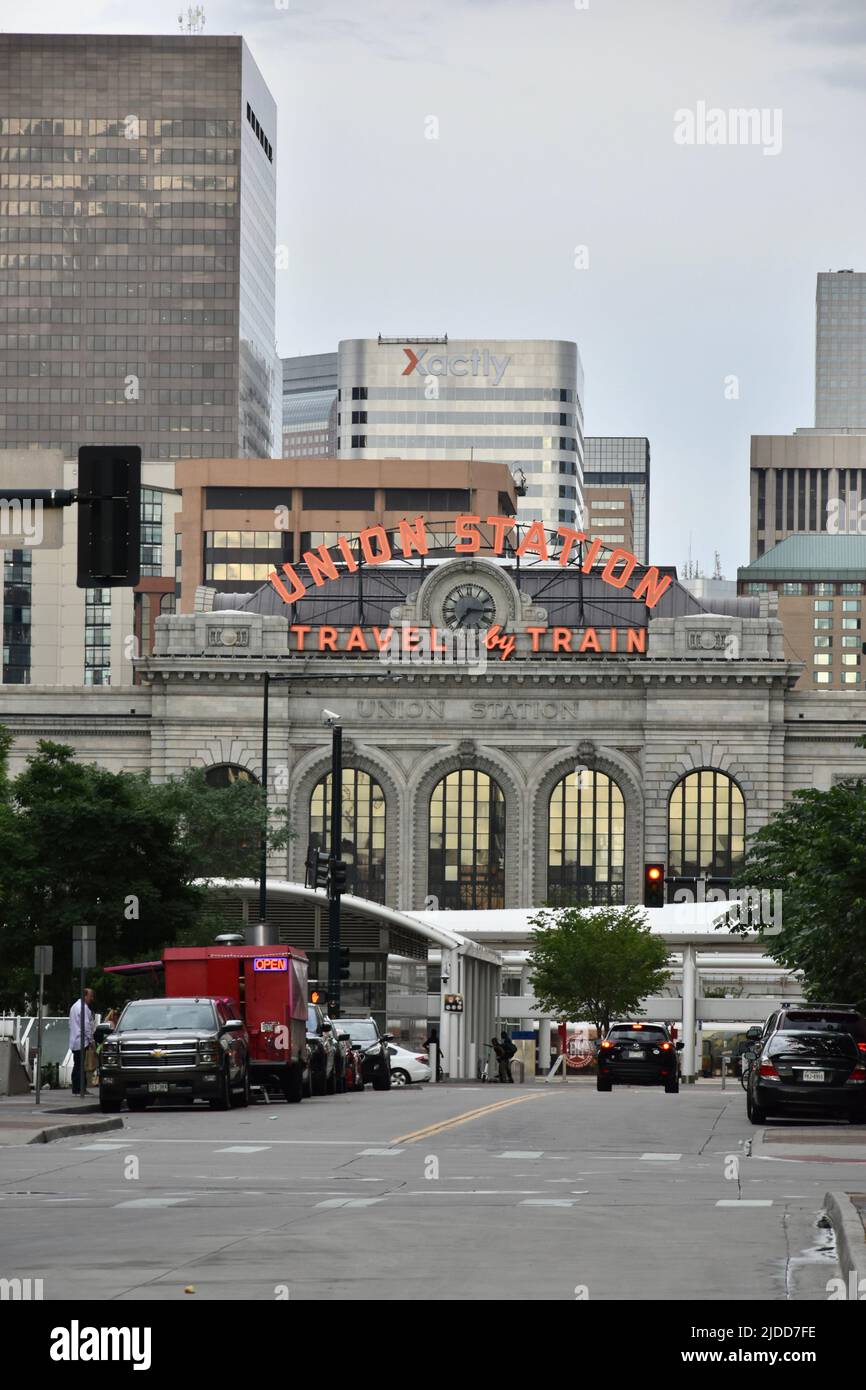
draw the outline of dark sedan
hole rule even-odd
[[[774,1034],[765,1042],[750,1071],[746,1095],[748,1119],[760,1125],[771,1115],[844,1118],[853,1123],[866,1121],[866,1064],[853,1038],[843,1033],[810,1029],[801,1031],[788,1030]]]

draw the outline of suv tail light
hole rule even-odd
[[[672,1044],[668,1041],[663,1041],[660,1045],[662,1051],[667,1051],[671,1050]]]
[[[857,1043],[857,1045],[859,1051],[866,1053],[866,1041],[861,1041]]]
[[[781,1079],[775,1065],[770,1061],[764,1061],[760,1063],[759,1074],[762,1078],[779,1081]]]
[[[862,1084],[866,1083],[866,1067],[862,1064],[858,1063],[854,1068],[851,1073],[846,1084]]]

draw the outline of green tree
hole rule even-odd
[[[803,971],[806,997],[817,1001],[846,1002],[866,1009],[866,772],[863,777],[853,778],[824,791],[809,789],[797,791],[783,809],[751,837],[738,886],[772,890],[782,897],[773,902],[779,930],[758,927],[770,956],[788,968]],[[746,923],[732,930],[743,932],[751,930]],[[866,740],[860,739],[857,746],[866,747]]]
[[[99,969],[91,976],[101,1007],[115,1001],[127,982],[101,974],[104,965],[159,957],[165,945],[206,941],[228,924],[217,899],[203,884],[213,878],[248,876],[257,872],[262,811],[262,789],[253,783],[238,783],[219,789],[210,788],[199,770],[164,784],[152,785],[146,775],[114,772],[76,761],[72,748],[42,740],[23,773],[12,781],[6,776],[10,736],[0,725],[0,1008],[25,1010],[33,991],[32,950],[37,942],[54,946],[54,973],[47,982],[47,1007],[66,1009],[72,987],[72,926],[85,923],[95,926]],[[283,823],[270,837],[272,843],[284,842],[288,831]]]
[[[544,909],[532,918],[532,949],[529,958],[531,985],[542,1010],[572,1021],[588,1020],[601,1032],[607,1029],[613,1017],[638,1014],[641,999],[659,990],[669,977],[666,943],[652,936],[642,908],[632,905],[620,907]]]

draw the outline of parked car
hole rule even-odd
[[[776,1031],[803,1030],[844,1032],[852,1036],[860,1052],[866,1054],[866,1017],[850,1005],[801,1003],[783,1005],[767,1019],[760,1036],[761,1045]]]
[[[330,1026],[332,1036],[336,1045],[336,1092],[342,1094],[351,1089],[363,1089],[363,1085],[357,1087],[356,1079],[363,1071],[363,1057],[354,1048],[349,1034],[336,1022],[325,1015],[325,1023]]]
[[[599,1046],[597,1060],[597,1091],[609,1092],[614,1084],[639,1084],[662,1085],[667,1093],[678,1093],[679,1085],[677,1052],[683,1049],[683,1041],[673,1041],[666,1025],[638,1021],[613,1024]]]
[[[338,1056],[339,1046],[333,1022],[327,1019],[319,1005],[310,1003],[308,1007],[307,1030],[307,1044],[309,1056],[309,1064],[306,1086],[308,1094],[315,1096],[334,1095],[337,1090],[342,1067],[342,1059]]]
[[[391,1080],[390,1058],[387,1049],[387,1044],[393,1040],[393,1034],[380,1035],[376,1021],[371,1017],[358,1019],[350,1018],[342,1018],[335,1022],[339,1029],[349,1033],[352,1044],[360,1048],[363,1055],[363,1079],[372,1083],[374,1090],[386,1090],[390,1088]]]
[[[363,1091],[365,1087],[363,1071],[364,1059],[362,1050],[356,1044],[352,1043],[350,1035],[341,1028],[338,1037],[345,1051],[344,1086],[344,1091]]]
[[[414,1083],[430,1082],[432,1076],[432,1069],[429,1064],[429,1056],[425,1053],[414,1053],[393,1043],[389,1043],[387,1049],[390,1059],[392,1086],[402,1086]]]
[[[866,1059],[851,1036],[841,1031],[785,1028],[772,1033],[764,1042],[748,1075],[746,1094],[747,1116],[754,1124],[761,1124],[771,1115],[795,1114],[844,1118],[853,1123],[866,1121]]]
[[[227,1109],[232,1105],[248,1106],[250,1094],[249,1044],[245,1025],[228,1000],[205,997],[174,997],[132,1001],[124,1009],[115,1029],[103,1038],[99,1058],[99,1093],[101,1110],[110,1113],[117,1112],[125,1099],[130,1110],[144,1110],[151,1101],[162,1098],[191,1101],[207,1098],[212,1108]]]

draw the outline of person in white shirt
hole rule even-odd
[[[72,1094],[78,1094],[81,1090],[82,1077],[81,1024],[81,1001],[78,997],[72,1005],[69,1012],[69,1046],[73,1056],[72,1084]],[[93,991],[87,988],[84,995],[84,1050],[92,1043],[94,1023],[91,1006],[94,998]]]

